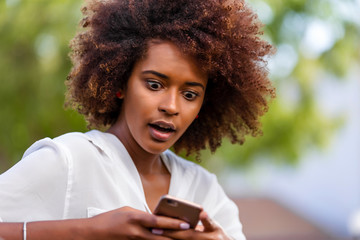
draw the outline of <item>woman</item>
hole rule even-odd
[[[241,1],[178,0],[174,1],[145,0],[114,1],[88,1],[84,8],[83,31],[79,32],[71,43],[73,68],[68,77],[68,105],[74,107],[88,119],[89,126],[106,131],[93,130],[86,133],[71,133],[52,139],[46,138],[35,143],[26,151],[21,161],[5,173],[0,176],[0,218],[4,223],[0,224],[0,237],[7,239],[210,239],[244,239],[236,206],[224,193],[213,174],[167,150],[172,146],[176,153],[182,151],[199,156],[199,151],[208,147],[213,152],[220,146],[222,137],[228,137],[235,143],[243,143],[245,134],[260,134],[259,118],[267,109],[269,99],[275,95],[267,76],[264,57],[272,50],[271,46],[258,38],[260,25],[254,13]],[[204,210],[200,215],[200,224],[194,229],[190,229],[187,223],[176,219],[151,214],[160,197],[165,193],[200,204]]]

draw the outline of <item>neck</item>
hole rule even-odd
[[[144,150],[134,139],[131,134],[125,134],[130,132],[126,124],[119,123],[115,123],[115,124],[109,128],[107,132],[114,134],[122,143],[128,152],[134,163],[140,175],[145,175],[162,173],[165,167],[164,167],[160,157],[160,154],[156,154],[150,153]]]

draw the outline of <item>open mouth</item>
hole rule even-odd
[[[176,131],[171,127],[169,126],[163,126],[155,124],[149,124],[151,127],[159,131],[167,133],[172,132]]]
[[[174,126],[172,123],[162,122],[164,121],[160,121],[151,123],[147,124],[149,125],[150,134],[154,140],[161,142],[163,142],[167,141],[172,137],[174,132],[176,131]]]

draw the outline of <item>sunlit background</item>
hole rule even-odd
[[[232,146],[225,140],[222,148],[212,157],[205,151],[202,164],[218,174],[220,180],[231,197],[239,201],[240,217],[243,204],[250,203],[258,209],[270,202],[323,232],[331,239],[353,239],[360,236],[360,62],[360,0],[250,0],[250,4],[265,24],[263,37],[275,45],[278,51],[269,61],[270,77],[277,89],[277,99],[272,102],[269,112],[262,120],[264,128],[262,138],[248,138],[243,146]],[[68,56],[68,42],[74,35],[81,17],[81,0],[2,0],[0,6],[0,171],[5,171],[19,160],[24,152],[34,141],[46,137],[54,137],[69,131],[86,131],[86,124],[81,116],[73,111],[63,109],[65,87],[64,82],[71,66]],[[256,228],[247,223],[248,218],[241,219],[249,240],[282,239],[319,239],[310,234],[299,237],[299,232],[283,229],[279,231],[271,230],[261,233],[261,229],[268,229],[281,217],[275,211],[271,217],[272,224],[261,221],[268,209],[264,208],[263,215],[256,219]]]

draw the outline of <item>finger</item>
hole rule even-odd
[[[131,233],[132,238],[136,239],[140,239],[157,240],[173,240],[169,237],[165,236],[163,236],[163,230],[159,229],[156,229],[159,231],[154,231],[153,233],[150,229],[142,227],[141,227],[137,230],[139,231],[133,230]]]
[[[195,228],[196,231],[203,232],[204,230],[204,226],[202,225],[197,225]]]
[[[153,228],[151,231],[153,234],[158,235],[162,235],[164,232],[164,230],[162,229]]]
[[[155,233],[151,232],[147,230],[146,234],[143,234],[145,235],[141,237],[144,239],[155,240],[172,240],[172,238],[163,235],[163,232],[158,232],[157,234],[155,230]],[[160,230],[159,228],[158,230]]]
[[[204,233],[193,230],[195,229],[183,230],[167,230],[153,229],[153,234],[158,235],[172,239],[200,239],[199,235],[197,234],[203,234],[202,239],[207,239],[206,235],[210,233]]]
[[[198,236],[199,233],[203,234],[205,234],[200,232],[193,230],[195,229],[190,229],[188,230],[163,230],[162,234],[160,235],[167,237],[168,237],[172,239],[200,239]]]
[[[204,227],[204,231],[206,232],[210,232],[215,230],[217,228],[217,224],[211,219],[205,211],[202,211],[200,214],[200,220],[202,223]]]
[[[158,216],[149,214],[146,217],[139,219],[141,225],[148,228],[163,229],[164,229],[185,230],[190,228],[189,224],[181,220],[173,218],[162,216]]]

